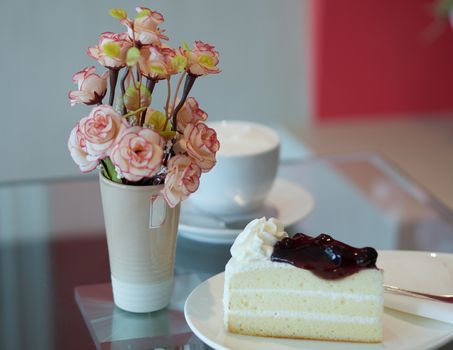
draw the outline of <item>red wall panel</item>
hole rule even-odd
[[[314,113],[316,118],[321,121],[382,116],[391,118],[399,114],[414,115],[430,111],[453,111],[453,31],[444,21],[444,28],[435,35],[426,35],[432,26],[434,18],[432,14],[433,2],[424,0],[366,0],[362,1],[352,0],[333,1],[329,0],[316,0],[312,2],[313,17]]]

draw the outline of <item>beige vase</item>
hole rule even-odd
[[[120,308],[132,312],[151,312],[164,308],[169,304],[172,291],[176,240],[180,209],[179,205],[174,208],[169,207],[160,192],[164,185],[148,186],[132,186],[119,184],[108,180],[100,173],[100,186],[105,225],[107,237],[113,295],[115,304]]]

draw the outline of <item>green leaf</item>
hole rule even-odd
[[[180,72],[184,70],[187,64],[187,58],[181,55],[176,55],[171,61],[173,67],[176,72]]]
[[[145,120],[148,124],[152,125],[153,129],[157,132],[163,130],[167,119],[164,113],[161,112],[156,110],[152,112],[150,116],[146,116]]]
[[[175,131],[162,131],[158,132],[160,136],[161,136],[166,139],[171,139],[175,137],[176,133]]]
[[[122,183],[121,179],[119,178],[114,166],[109,157],[103,159],[104,164],[106,165],[108,174],[110,174],[110,180],[114,182],[121,183]]]
[[[135,111],[144,106],[148,107],[151,102],[151,94],[148,88],[143,84],[139,84],[136,89],[133,83],[126,89],[123,99],[124,103],[126,107],[129,111]]]
[[[127,52],[126,62],[128,66],[132,66],[136,64],[138,61],[140,56],[140,52],[138,48],[134,47],[131,47]]]
[[[135,15],[135,19],[137,19],[148,16],[151,14],[149,9],[143,9],[142,11],[138,12],[136,16]]]
[[[182,46],[184,49],[184,50],[189,51],[191,50],[189,45],[188,44],[185,40],[181,40]]]
[[[106,167],[105,163],[102,159],[101,161],[101,165],[102,173],[105,178],[110,180],[110,175],[109,175],[107,170]]]
[[[102,44],[102,49],[106,55],[112,58],[119,58],[120,56],[120,46],[117,44],[112,42],[108,42],[103,45]]]
[[[170,121],[168,121],[166,115],[160,111],[149,109],[145,117],[146,124],[150,126],[154,131],[158,133],[163,137],[167,139],[171,139],[171,138],[175,137],[176,133],[172,128]]]
[[[158,74],[165,75],[168,73],[161,67],[156,65],[150,65],[149,68],[149,70]]]
[[[113,17],[117,19],[122,20],[127,18],[127,13],[124,9],[120,8],[112,8],[111,10],[110,8],[109,14]]]

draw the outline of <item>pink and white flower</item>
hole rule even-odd
[[[199,179],[201,175],[201,168],[190,159],[189,157],[181,155],[176,155],[169,160],[168,165],[168,172],[165,179],[164,189],[161,191],[165,199],[170,207],[174,208],[177,204],[186,199],[189,195],[197,190],[199,186]]]
[[[220,145],[216,133],[214,129],[210,128],[205,124],[201,122],[195,125],[193,124],[188,124],[184,130],[183,135],[184,139],[183,146],[192,160],[201,168],[202,172],[207,172],[216,164],[216,153],[219,149]]]
[[[88,155],[87,160],[97,160],[102,159],[108,156],[116,138],[121,130],[122,126],[122,118],[110,105],[100,105],[100,106],[93,108],[89,116],[85,117],[80,120],[78,125],[80,133],[85,143],[85,149]]]
[[[120,171],[120,175],[130,181],[138,181],[145,177],[150,177],[156,174],[162,164],[163,154],[163,139],[155,132],[150,129],[134,126],[124,129],[121,133],[111,152],[110,158],[112,162]]]
[[[126,66],[126,58],[127,52],[133,45],[128,36],[127,33],[121,33],[105,32],[101,34],[99,42],[96,46],[88,48],[87,55],[97,60],[102,65],[108,68],[113,69],[118,69]],[[106,44],[113,44],[119,49],[116,55],[111,55],[107,54],[106,49]]]
[[[140,51],[140,57],[138,63],[140,69],[143,75],[144,75],[151,79],[160,80],[166,79],[168,76],[178,73],[172,62],[172,58],[176,57],[176,52],[174,49],[165,46],[159,47],[152,45],[143,47]]]
[[[168,39],[158,27],[158,26],[164,22],[164,18],[162,14],[156,11],[152,11],[151,9],[142,7],[137,7],[136,10],[138,14],[133,22],[133,33],[130,25],[128,28],[128,33],[131,39],[134,38],[136,43],[140,45],[151,45],[149,44],[159,45],[161,39],[168,40]]]
[[[70,91],[68,95],[70,100],[71,105],[73,106],[77,103],[83,103],[87,105],[100,104],[105,96],[107,89],[107,80],[109,72],[106,72],[101,76],[95,73],[95,67],[93,66],[89,68],[88,67],[78,72],[73,75],[73,82],[78,85],[78,90]]]
[[[183,132],[188,124],[197,124],[205,121],[208,117],[207,113],[200,109],[198,103],[196,99],[192,97],[188,97],[184,103],[183,106],[179,111],[177,115],[177,127],[178,131]]]
[[[92,171],[96,168],[98,164],[98,160],[90,160],[86,151],[85,141],[82,136],[79,130],[79,125],[76,125],[72,130],[68,142],[68,148],[70,152],[71,156],[74,161],[79,167],[82,172],[86,173]]]
[[[189,51],[181,49],[181,53],[187,58],[187,62],[186,71],[196,76],[211,74],[216,74],[220,72],[220,69],[216,66],[219,62],[219,54],[212,45],[205,43],[201,41],[195,41],[195,47]]]

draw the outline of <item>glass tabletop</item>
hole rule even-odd
[[[97,177],[76,179],[0,184],[0,349],[139,349],[162,348],[203,349],[207,347],[193,335],[184,320],[182,310],[186,296],[201,282],[222,271],[229,258],[229,244],[215,244],[196,241],[180,236],[177,243],[175,288],[171,305],[161,312],[144,315],[129,314],[114,307],[111,300],[107,247]],[[368,153],[357,153],[337,156],[317,157],[281,164],[278,177],[301,187],[311,194],[314,200],[314,208],[308,216],[287,228],[289,233],[304,232],[309,234],[328,233],[350,244],[360,246],[373,246],[378,249],[419,250],[453,253],[453,214],[448,208],[381,156]],[[450,343],[445,349],[453,347]]]

